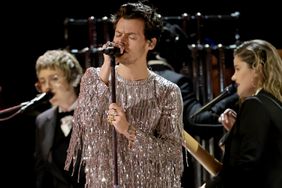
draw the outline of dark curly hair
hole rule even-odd
[[[117,23],[121,18],[130,19],[139,19],[144,20],[144,26],[145,24],[144,31],[144,35],[147,40],[149,40],[153,38],[155,38],[159,39],[159,37],[162,31],[163,25],[162,19],[160,14],[157,13],[155,8],[146,4],[144,3],[146,2],[139,2],[135,3],[128,3],[121,5],[119,9],[116,14],[111,17],[114,27],[115,28]]]

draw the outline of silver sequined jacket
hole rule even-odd
[[[180,89],[173,83],[150,71],[149,76],[146,80],[136,81],[128,81],[116,74],[116,102],[124,108],[128,122],[136,128],[136,138],[132,147],[128,148],[128,139],[124,136],[117,133],[117,151],[118,177],[119,187],[126,188],[181,188],[181,177],[183,169],[182,142],[182,134],[183,125],[182,121],[183,105]],[[108,124],[106,112],[111,101],[111,90],[99,77],[100,68],[88,68],[82,79],[80,94],[78,100],[78,105],[74,114],[74,123],[65,169],[70,171],[70,166],[74,167],[78,161],[78,154],[81,154],[80,166],[84,166],[84,170],[86,174],[86,183],[85,187],[94,188],[113,188],[114,170],[113,162],[112,133],[113,126]]]

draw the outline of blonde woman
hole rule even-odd
[[[205,188],[236,188],[249,187],[272,188],[280,188],[282,184],[282,89],[282,61],[275,47],[267,41],[261,40],[252,40],[242,43],[234,52],[234,62],[235,72],[231,79],[237,83],[237,92],[242,102],[239,111],[237,115],[231,111],[227,110],[220,118],[223,124],[230,129],[229,135],[225,143],[225,152],[223,160],[223,167],[221,172],[211,180],[206,183]]]

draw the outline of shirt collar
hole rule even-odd
[[[67,112],[71,111],[75,109],[77,105],[77,100],[75,100],[75,102],[70,106],[68,110],[65,111]],[[64,112],[59,106],[58,111],[59,113]]]

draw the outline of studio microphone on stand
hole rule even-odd
[[[73,49],[71,52],[71,53],[75,54],[79,53],[78,54],[89,52],[94,54],[99,53],[103,53],[112,56],[118,57],[122,55],[123,55],[124,51],[124,47],[120,44],[118,45],[112,42],[108,42],[106,47],[90,48],[87,47],[82,49],[82,50]]]
[[[0,118],[0,122],[8,120],[12,118],[30,108],[40,104],[52,98],[54,93],[48,92],[37,95],[34,99],[33,99],[29,101],[21,103],[21,104],[11,107],[6,109],[0,110],[0,115],[2,116],[4,114],[12,114],[8,116],[3,118]]]
[[[21,107],[20,112],[22,112],[29,108],[39,104],[42,102],[48,101],[49,100],[53,97],[53,93],[49,92],[45,92],[45,93],[40,94],[36,96],[36,97],[29,101],[21,103]]]
[[[210,110],[214,105],[224,98],[236,92],[237,89],[237,85],[234,83],[231,84],[225,88],[223,92],[215,98],[209,102],[201,108],[196,112],[189,117],[192,118],[194,117],[202,112]]]
[[[122,55],[123,54],[122,50],[123,51],[120,47],[114,46],[108,46],[110,47],[102,48],[96,48],[97,53],[98,52],[101,52],[111,56],[115,56],[117,57]]]

